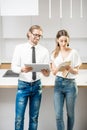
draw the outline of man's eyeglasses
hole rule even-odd
[[[31,32],[35,38],[36,37],[42,38],[42,35],[36,34],[35,34]]]

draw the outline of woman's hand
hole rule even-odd
[[[73,68],[70,66],[66,66],[65,68],[67,72],[68,70],[68,73],[74,74],[78,74],[79,66],[77,66]]]

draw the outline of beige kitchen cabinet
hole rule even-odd
[[[29,16],[5,16],[3,17],[2,18],[2,24],[3,34],[3,38],[26,38],[26,34],[28,30],[31,25],[31,17]]]

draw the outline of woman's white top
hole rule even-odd
[[[63,58],[61,52],[59,52],[58,56],[55,58],[54,58],[52,53],[51,57],[51,61],[53,61],[57,68],[61,63],[62,63],[66,61],[71,61],[71,67],[73,68],[77,66],[81,65],[81,60],[79,55],[75,49],[72,49],[68,56],[64,59]],[[77,75],[76,74],[72,74],[69,72],[66,78],[73,79],[75,79]],[[62,72],[60,71],[58,71],[56,75],[57,76],[59,76],[63,77]]]

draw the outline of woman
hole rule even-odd
[[[67,130],[73,130],[74,123],[75,107],[75,103],[78,91],[78,90],[75,79],[77,74],[78,74],[79,68],[81,64],[81,61],[79,56],[76,50],[69,47],[69,36],[67,31],[65,30],[59,30],[56,36],[56,47],[54,51],[52,52],[51,61],[51,70],[54,75],[55,75],[55,79],[54,96],[54,101],[56,116],[57,130],[65,130],[65,128],[63,118],[63,113],[64,101],[66,98],[66,102],[67,118]],[[63,67],[62,65],[63,63]]]

